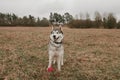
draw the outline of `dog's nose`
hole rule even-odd
[[[56,37],[54,34],[53,36],[54,40]]]

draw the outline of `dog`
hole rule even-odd
[[[52,62],[54,65],[57,60],[57,63],[58,71],[61,71],[61,65],[63,65],[64,50],[63,44],[62,40],[63,42],[63,37],[64,37],[62,29],[62,26],[60,26],[57,28],[56,28],[52,26],[52,30],[50,35],[50,39],[48,49],[49,58],[49,62],[47,70],[52,66]]]

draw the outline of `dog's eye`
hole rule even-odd
[[[58,32],[57,33],[58,35]]]

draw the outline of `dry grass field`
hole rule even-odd
[[[77,29],[63,28],[64,34],[64,42],[65,51],[64,62],[64,66],[62,66],[62,71],[60,72],[57,71],[57,65],[53,65],[53,66],[55,70],[52,72],[47,72],[48,60],[47,46],[49,41],[49,36],[51,29],[50,27],[44,27],[46,28],[40,27],[11,27],[13,28],[7,27],[0,27],[0,80],[120,80],[120,30],[114,29]]]

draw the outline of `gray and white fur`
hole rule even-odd
[[[54,65],[57,60],[57,62],[58,71],[61,71],[61,65],[63,65],[64,49],[63,44],[63,42],[62,41],[64,36],[63,35],[62,28],[60,25],[58,28],[52,27],[52,30],[50,36],[49,49],[48,47],[49,61],[48,67],[49,69],[52,65],[52,62]]]

